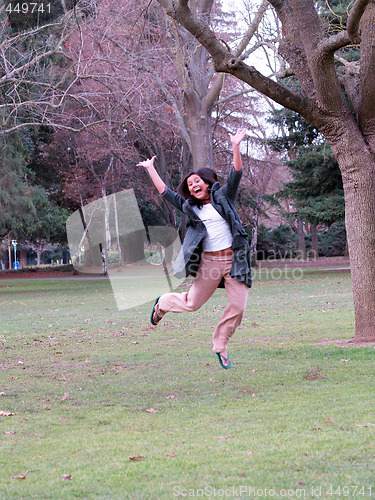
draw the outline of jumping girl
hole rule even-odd
[[[151,315],[151,324],[156,325],[168,311],[177,313],[198,310],[212,295],[217,288],[224,286],[229,302],[213,334],[213,350],[217,355],[221,366],[226,369],[231,367],[227,350],[229,340],[241,322],[246,306],[248,291],[251,284],[250,251],[248,237],[242,226],[234,205],[242,173],[242,161],[240,151],[240,144],[247,130],[243,129],[233,135],[229,134],[233,150],[233,167],[230,172],[226,183],[222,186],[217,181],[217,175],[212,169],[204,168],[189,173],[174,192],[161,179],[154,166],[155,156],[136,165],[146,168],[155,187],[164,199],[188,216],[187,231],[180,255],[175,264],[175,276],[190,276],[195,278],[189,292],[179,293],[166,293],[156,299]]]

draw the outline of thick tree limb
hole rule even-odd
[[[321,56],[333,55],[337,51],[342,48],[352,43],[352,41],[347,31],[342,31],[337,34],[325,39],[321,40],[317,48],[317,52],[320,52]]]
[[[312,102],[305,96],[292,91],[286,88],[274,81],[264,76],[253,67],[248,66],[229,53],[224,45],[220,43],[215,34],[206,23],[194,16],[188,6],[187,0],[157,0],[166,10],[167,14],[177,21],[194,36],[195,36],[211,55],[217,72],[224,72],[232,74],[281,105],[300,113],[303,111],[304,116],[308,115],[308,119],[313,121],[314,113],[314,107]]]
[[[295,72],[289,67],[287,67],[278,72],[277,72],[275,76],[280,79],[282,79],[290,77],[295,75]]]
[[[375,151],[375,88],[374,84],[375,64],[375,34],[374,30],[375,16],[375,2],[372,0],[368,5],[361,19],[361,27],[363,34],[361,44],[360,73],[360,88],[359,92],[360,96],[360,104],[358,110],[358,120],[362,131],[366,139],[367,143],[371,145],[372,150]]]
[[[248,66],[242,62],[238,63],[233,59],[234,68],[231,68],[230,65],[222,70],[230,73],[251,86],[262,94],[285,107],[302,114],[314,123],[314,111],[313,102],[308,99],[305,95],[296,93],[272,80],[266,77],[259,72],[252,66]],[[221,70],[219,66],[217,70]]]
[[[288,62],[305,91],[315,103],[320,112],[324,114],[346,113],[350,111],[346,108],[345,100],[334,63],[334,55],[337,50],[352,43],[346,31],[341,32],[328,38],[324,35],[313,0],[291,0],[287,2],[279,2],[275,0],[270,0],[283,24],[284,36],[280,45],[279,51]]]
[[[366,8],[370,1],[371,0],[356,0],[354,3],[349,15],[347,22],[347,33],[352,43],[356,44],[360,43],[361,39],[359,32],[359,27],[362,16]]]
[[[334,56],[336,51],[345,46],[349,45],[351,41],[346,31],[342,32],[320,41],[317,46],[311,57],[312,71],[314,79],[314,84],[319,102],[324,109],[339,112],[343,110],[344,100],[341,91],[341,87],[337,71],[334,62]]]
[[[226,75],[222,73],[218,75],[216,79],[212,84],[208,91],[204,100],[207,107],[207,108],[211,108],[215,103],[223,86],[224,80]]]
[[[354,5],[350,13],[347,24],[347,29],[320,41],[319,45],[317,50],[321,52],[322,55],[330,55],[342,48],[351,44],[356,44],[360,43],[360,37],[358,31],[360,21],[366,7],[370,0],[357,0]]]

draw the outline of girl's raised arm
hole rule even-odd
[[[153,183],[160,194],[163,194],[166,188],[166,186],[164,182],[159,175],[154,166],[154,161],[156,157],[157,156],[153,156],[152,158],[138,163],[137,166],[143,166],[148,172]]]
[[[246,134],[246,129],[239,129],[234,135],[230,134],[229,135],[232,144],[233,150],[233,163],[234,169],[239,172],[242,168],[242,160],[240,150],[240,144],[241,142],[244,138]]]

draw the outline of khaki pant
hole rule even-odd
[[[225,289],[229,302],[221,317],[219,322],[213,334],[213,346],[212,350],[215,352],[221,352],[225,351],[230,338],[241,322],[246,306],[249,287],[245,284],[238,281],[232,278],[229,273],[232,265],[232,256],[220,256],[203,253],[202,258],[198,272],[193,284],[189,292],[179,293],[167,293],[161,296],[158,303],[160,315],[164,315],[167,311],[177,313],[195,311],[199,309],[212,295],[217,288],[222,278],[224,277],[225,283]]]

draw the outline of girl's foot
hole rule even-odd
[[[226,350],[220,353],[216,353],[218,357],[220,365],[225,369],[229,369],[231,367],[231,363],[229,359],[229,357]]]
[[[157,297],[156,299],[151,313],[150,322],[155,326],[159,323],[163,316],[159,308],[158,303],[160,297]]]

